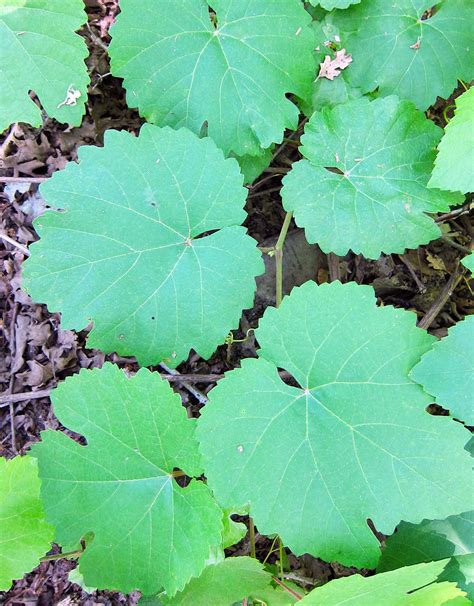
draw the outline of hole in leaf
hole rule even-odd
[[[195,240],[203,238],[209,236],[218,231],[217,229],[213,229],[215,230],[210,230],[202,233],[192,238]]]
[[[190,482],[191,478],[184,473],[181,469],[175,467],[171,473],[172,478],[174,479],[179,486],[183,488],[187,486]]]
[[[342,176],[344,175],[344,172],[340,169],[337,167],[325,167],[326,170],[332,173],[338,174]]]
[[[212,26],[213,24],[214,29],[217,29],[218,25],[218,21],[216,13],[209,7],[209,16]]]
[[[293,376],[292,374],[284,369],[280,368],[278,368],[278,372],[281,379],[287,385],[301,389],[303,389],[303,388]]]
[[[439,9],[440,4],[435,4],[430,8],[425,11],[422,15],[420,19],[420,21],[425,21],[431,19],[436,13]]]

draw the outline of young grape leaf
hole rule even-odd
[[[22,456],[9,461],[0,457],[0,591],[9,589],[13,580],[21,577],[39,564],[39,559],[50,549],[53,538],[53,528],[45,521],[43,506],[40,499],[40,482],[38,476],[37,461],[28,456]]]
[[[244,508],[235,511],[235,508],[229,508],[223,511],[223,536],[222,547],[225,549],[237,543],[247,535],[247,528],[245,524],[241,522],[234,521],[231,516],[235,514],[242,515],[247,515],[248,511]]]
[[[354,4],[359,4],[362,0],[308,0],[312,6],[320,6],[326,10],[330,11],[334,9],[345,9]]]
[[[461,590],[451,583],[433,583],[446,565],[447,560],[425,564],[421,564],[366,578],[357,574],[347,577],[334,580],[319,588],[315,589],[299,602],[302,606],[336,606],[349,604],[355,606],[409,606],[470,606],[470,601]]]
[[[313,55],[314,41],[309,25],[311,20],[300,0],[248,0],[244,2],[231,0],[159,0],[121,0],[121,12],[113,28],[110,49],[112,72],[124,80],[129,106],[137,107],[146,120],[162,125],[186,126],[198,134],[206,121],[209,134],[227,154],[232,151],[239,155],[259,155],[261,150],[281,141],[285,128],[297,129],[298,109],[285,95],[292,93],[299,97],[310,96],[315,67]]]
[[[386,545],[377,568],[377,572],[384,572],[419,563],[443,559],[454,555],[437,580],[455,582],[474,601],[474,512],[470,511],[456,516],[449,517],[445,520],[425,520],[417,525],[402,522],[397,528],[397,532],[386,540]]]
[[[474,253],[470,253],[472,254],[468,255],[461,260],[462,264],[472,273],[474,273]]]
[[[389,307],[377,308],[372,287],[335,283],[319,286],[309,281],[286,297],[279,309],[268,308],[255,335],[261,347],[258,359],[245,359],[240,369],[228,373],[209,394],[209,403],[204,407],[197,430],[208,481],[222,507],[248,502],[259,531],[265,535],[278,534],[296,555],[307,552],[323,559],[361,567],[374,567],[380,555],[379,543],[366,521],[370,518],[381,533],[390,534],[401,519],[416,522],[424,518],[442,518],[470,508],[470,494],[462,487],[471,470],[469,454],[463,448],[470,435],[463,426],[447,418],[426,413],[429,397],[407,376],[411,368],[429,348],[434,338],[415,326],[416,315]],[[278,367],[290,372],[299,387],[284,384],[278,374]]]
[[[242,173],[244,177],[244,183],[249,184],[253,183],[271,163],[273,155],[273,147],[263,151],[260,155],[252,156],[249,155],[245,156],[237,156],[236,158],[238,162]]]
[[[412,379],[421,384],[428,393],[435,397],[438,404],[450,411],[451,415],[465,422],[469,425],[474,425],[474,410],[473,405],[474,383],[474,316],[469,316],[450,328],[446,337],[435,343],[433,349],[424,355],[420,361],[411,372]]]
[[[434,149],[443,133],[408,101],[400,101],[394,96],[372,100],[363,98],[315,113],[306,126],[300,150],[305,158],[295,164],[283,181],[282,197],[285,210],[294,212],[296,223],[304,229],[309,243],[318,243],[323,251],[344,255],[351,249],[370,258],[378,258],[381,253],[402,252],[407,248],[415,248],[440,236],[441,232],[434,220],[425,214],[449,210],[449,205],[461,203],[462,195],[428,189],[426,185],[431,175],[435,153]]]
[[[151,595],[164,587],[170,596],[183,588],[190,578],[201,573],[212,548],[221,543],[222,513],[204,482],[193,480],[183,489],[171,475],[176,467],[191,477],[201,476],[202,470],[195,434],[195,421],[187,418],[179,397],[158,374],[142,369],[130,379],[117,367],[108,363],[102,369],[84,370],[59,385],[52,393],[55,414],[63,425],[85,437],[88,446],[80,445],[60,431],[42,432],[42,442],[33,446],[33,454],[38,458],[42,487],[41,492],[48,518],[56,527],[56,537],[65,549],[72,548],[89,532],[95,536],[80,559],[79,568],[87,586],[112,589],[126,592],[137,589]]]
[[[0,122],[0,133],[12,122],[26,122],[38,127],[42,122],[41,111],[29,96],[30,89],[35,93],[49,116],[76,126],[80,124],[84,111],[89,79],[84,61],[88,54],[85,40],[74,32],[87,20],[83,0],[0,0]]]
[[[472,0],[444,0],[435,3],[431,0],[392,0],[388,5],[387,0],[364,0],[359,4],[334,14],[334,22],[346,40],[347,50],[354,57],[347,79],[354,86],[362,89],[363,93],[372,91],[378,87],[380,95],[395,94],[402,98],[412,100],[419,109],[423,110],[436,101],[436,95],[447,98],[455,87],[457,78],[469,81],[474,75],[474,46],[472,36]]]
[[[243,308],[251,307],[256,286],[254,277],[263,272],[263,263],[255,242],[240,225],[244,218],[245,190],[237,163],[234,159],[226,159],[210,138],[201,139],[185,129],[177,131],[145,124],[138,138],[126,132],[106,132],[104,148],[80,148],[80,164],[71,163],[42,187],[42,195],[55,211],[47,213],[34,221],[41,240],[32,246],[32,255],[25,265],[25,286],[37,301],[46,302],[51,310],[61,310],[63,327],[84,329],[92,319],[94,326],[87,343],[104,351],[136,356],[141,365],[149,365],[165,359],[167,364],[174,366],[187,356],[192,347],[205,358],[209,357],[231,328],[237,324]]]
[[[429,186],[451,191],[474,192],[474,88],[472,88],[456,99],[456,109],[454,118],[446,126],[445,133],[438,147],[438,153]]]
[[[288,606],[295,603],[295,598],[280,588],[272,586],[272,576],[264,570],[263,566],[258,560],[248,557],[231,557],[215,565],[208,566],[198,578],[192,579],[182,592],[170,599],[165,596],[160,596],[162,606],[231,606],[247,597],[271,606]]]

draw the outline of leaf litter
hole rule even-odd
[[[106,359],[103,353],[85,348],[86,330],[78,334],[59,329],[59,316],[32,301],[20,289],[22,252],[6,242],[0,241],[0,351],[0,394],[48,391],[59,381],[83,368],[100,368]],[[142,122],[136,113],[126,107],[123,90],[118,80],[107,75],[109,70],[103,47],[108,41],[107,32],[117,13],[117,0],[86,0],[93,39],[88,37],[90,52],[88,62],[92,77],[87,113],[80,128],[69,129],[48,119],[41,130],[23,126],[0,159],[0,174],[22,178],[46,177],[77,158],[77,148],[84,144],[101,145],[104,131],[108,128],[122,128],[137,133]],[[429,310],[457,266],[460,253],[440,239],[415,251],[407,251],[403,263],[397,255],[383,256],[375,262],[351,253],[338,260],[339,278],[373,285],[381,302],[417,311],[422,316]],[[64,559],[45,563],[15,583],[10,591],[0,595],[6,606],[20,603],[39,604],[137,604],[138,594],[124,595],[103,591],[88,595],[76,584],[70,583],[68,575],[76,563]],[[2,456],[12,457],[17,452],[24,453],[45,428],[61,428],[52,411],[48,396],[18,402],[0,408],[0,447]],[[31,224],[33,218],[43,212],[43,203],[36,186],[19,182],[5,184],[0,195],[0,231],[25,247],[37,239]],[[273,188],[252,185],[253,196],[247,203],[248,218],[246,224],[251,235],[264,245],[277,237],[282,218],[275,208],[281,177],[275,176]],[[193,353],[179,368],[180,373],[222,373],[239,365],[242,357],[255,357],[255,342],[233,344],[228,357],[225,345],[207,361]],[[465,281],[461,279],[450,299],[442,308],[431,328],[433,335],[446,336],[448,327],[473,310],[472,293]],[[355,569],[327,563],[307,555],[297,558],[290,552],[288,559],[291,573],[315,583],[353,574]],[[472,220],[464,213],[449,223],[451,237],[467,245],[473,232]],[[253,310],[245,313],[235,336],[242,339],[248,329],[254,327],[268,302],[264,301]],[[334,278],[325,255],[317,252],[317,266],[313,279],[320,283]],[[197,417],[201,404],[181,386],[173,384],[180,393],[189,415]],[[300,157],[296,147],[288,145],[272,164],[276,167],[283,167]],[[350,65],[349,54],[327,61],[329,73],[339,73]],[[301,279],[301,260],[307,254],[298,250],[291,263],[290,280]],[[121,358],[113,355],[107,357],[132,374],[138,369],[133,358]],[[434,121],[443,123],[442,112],[449,101],[436,104],[429,112]],[[248,538],[229,549],[229,555],[247,555]],[[270,545],[265,537],[257,536],[257,554],[265,557]],[[420,293],[406,262],[426,286],[426,292]],[[212,386],[197,384],[204,394]],[[430,262],[434,258],[441,260],[435,269]],[[12,367],[16,370],[11,383],[10,376]]]

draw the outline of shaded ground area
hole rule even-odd
[[[77,157],[77,148],[83,144],[101,145],[105,129],[115,128],[138,132],[142,122],[136,112],[127,108],[121,81],[110,76],[106,54],[107,32],[116,11],[116,0],[89,0],[89,25],[83,32],[91,51],[89,61],[92,81],[87,114],[81,127],[72,129],[48,119],[40,130],[15,124],[0,144],[0,231],[8,237],[0,241],[0,455],[7,457],[25,453],[31,444],[38,441],[41,430],[61,428],[54,415],[48,394],[58,382],[84,368],[99,367],[108,359],[133,372],[138,368],[133,358],[126,359],[85,348],[86,331],[79,333],[61,330],[59,313],[49,313],[45,306],[32,301],[21,289],[21,265],[28,253],[27,246],[37,238],[31,221],[44,210],[44,203],[38,193],[38,182]],[[446,236],[425,247],[399,255],[383,256],[376,262],[351,254],[342,258],[324,254],[315,246],[308,246],[299,229],[289,233],[285,261],[285,290],[310,279],[320,282],[336,279],[373,285],[381,303],[413,310],[418,314],[421,326],[442,338],[451,325],[473,311],[472,291],[459,260],[470,246],[474,224],[468,203],[438,219]],[[67,577],[77,561],[59,559],[45,562],[0,596],[6,606],[29,604],[136,604],[138,594],[129,596],[99,591],[89,595]],[[276,241],[284,216],[279,197],[282,176],[299,156],[298,133],[289,136],[278,149],[271,167],[249,187],[247,228],[262,246],[270,246]],[[193,354],[178,368],[179,376],[169,376],[166,367],[155,368],[170,380],[193,415],[198,415],[207,393],[224,372],[238,366],[242,358],[256,355],[252,336],[244,343],[222,345],[209,361]],[[309,587],[355,572],[336,564],[328,564],[310,556],[296,557],[287,551],[287,577]],[[260,280],[255,308],[245,312],[234,336],[241,339],[256,325],[266,305],[273,303],[273,261],[267,257],[267,275]],[[262,561],[275,562],[277,554],[268,555],[273,542],[257,534],[257,554]],[[449,101],[430,109],[430,116],[444,127],[443,112]],[[247,538],[227,552],[245,556],[250,551]]]

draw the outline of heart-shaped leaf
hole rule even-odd
[[[348,77],[350,83],[364,92],[370,92],[377,88],[380,95],[396,94],[401,98],[412,100],[419,109],[423,110],[436,101],[437,95],[447,99],[455,87],[458,78],[468,81],[474,77],[474,46],[472,36],[472,0],[443,0],[435,3],[431,0],[389,0],[363,0],[362,2],[334,15],[334,22],[346,40],[348,52],[354,57]]]
[[[14,579],[21,578],[24,574],[39,564],[39,559],[50,549],[53,538],[53,529],[45,520],[43,506],[40,499],[40,485],[36,460],[28,456],[22,456],[9,461],[0,457],[0,590],[7,590]]]
[[[463,486],[472,466],[464,446],[470,436],[463,426],[446,417],[429,415],[425,410],[430,398],[407,376],[411,368],[429,348],[433,338],[415,326],[416,315],[389,307],[377,308],[372,288],[351,283],[318,286],[310,281],[284,299],[280,309],[268,308],[255,335],[261,347],[258,359],[244,359],[241,369],[230,372],[210,393],[197,427],[209,483],[222,507],[250,502],[250,512],[262,534],[279,534],[296,555],[307,552],[324,559],[361,567],[374,567],[380,555],[379,543],[366,521],[370,518],[380,532],[390,534],[401,519],[416,522],[424,518],[441,518],[470,508],[470,496]],[[290,372],[300,387],[287,386],[278,375],[278,367]]]
[[[61,211],[50,212],[34,221],[42,240],[32,246],[32,255],[25,265],[25,285],[35,300],[48,303],[50,310],[61,310],[63,327],[84,329],[92,319],[94,326],[88,340],[89,346],[126,355],[135,355],[142,366],[166,360],[169,365],[177,365],[193,347],[204,358],[209,357],[231,328],[238,324],[242,309],[252,305],[255,288],[255,276],[263,272],[263,263],[255,242],[240,225],[245,217],[243,209],[246,193],[235,159],[226,160],[210,138],[201,139],[185,129],[177,131],[145,124],[138,138],[126,132],[109,131],[106,135],[104,148],[81,148],[79,165],[71,163],[41,188],[48,205]]]
[[[470,601],[460,589],[455,584],[446,582],[440,583],[433,583],[446,565],[447,560],[425,564],[421,564],[366,578],[359,575],[355,575],[331,581],[322,587],[315,589],[300,602],[301,606],[340,606],[348,604],[352,606],[404,606],[458,606],[470,606]]]
[[[222,513],[204,483],[194,479],[183,489],[172,476],[175,467],[196,478],[202,471],[195,433],[195,421],[187,418],[179,397],[159,375],[142,369],[130,379],[116,366],[107,363],[101,370],[84,370],[62,383],[52,394],[55,413],[63,425],[85,437],[88,445],[83,447],[61,432],[49,431],[42,433],[42,441],[33,447],[33,454],[38,458],[42,488],[41,492],[48,519],[56,525],[56,540],[66,548],[76,545],[89,532],[95,536],[81,557],[79,567],[86,585],[128,592],[137,588],[149,596],[164,587],[170,596],[184,587],[191,577],[201,573],[212,548],[221,543]]]
[[[411,373],[412,378],[423,386],[426,391],[435,397],[437,403],[450,411],[451,415],[465,422],[469,425],[474,425],[474,410],[473,406],[474,384],[474,358],[473,354],[474,334],[474,316],[469,316],[449,329],[448,335],[436,343],[431,351],[427,352]]]
[[[26,122],[38,127],[42,122],[41,111],[28,94],[31,89],[37,96],[49,116],[76,126],[80,124],[83,116],[89,78],[84,61],[88,54],[84,39],[74,32],[87,20],[83,0],[0,0],[0,133],[12,122]]]
[[[428,186],[451,191],[474,192],[474,88],[472,88],[456,99],[455,115],[446,127],[444,135],[439,145],[432,177]]]
[[[407,248],[415,248],[440,236],[440,229],[427,214],[449,210],[450,204],[461,203],[461,195],[426,188],[432,170],[436,146],[443,133],[408,101],[400,101],[394,96],[371,101],[362,98],[315,113],[305,128],[301,151],[305,158],[295,164],[284,180],[282,195],[285,210],[294,212],[296,223],[304,229],[309,243],[318,243],[324,251],[344,255],[350,249],[371,258],[378,258],[380,253],[403,252]]]
[[[309,16],[300,0],[208,0],[121,0],[121,12],[112,31],[110,50],[113,73],[124,79],[129,105],[137,107],[147,120],[161,125],[186,126],[198,134],[206,121],[209,134],[227,154],[232,151],[239,155],[257,155],[273,143],[281,141],[285,128],[297,129],[298,109],[285,95],[289,92],[301,97],[310,96],[315,67],[312,53],[314,45]]]

